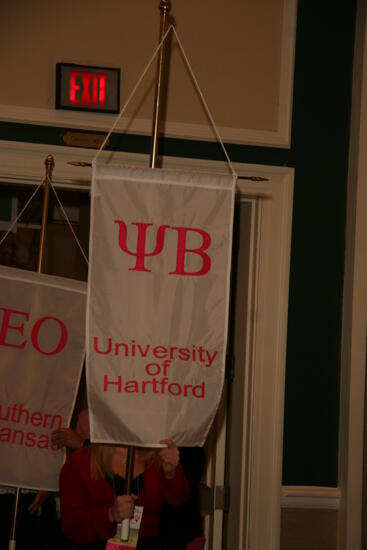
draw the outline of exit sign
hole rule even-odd
[[[114,113],[118,113],[120,106],[120,69],[116,68],[108,68],[61,63],[56,63],[56,109],[65,109]]]

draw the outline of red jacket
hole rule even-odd
[[[60,475],[60,496],[62,528],[65,536],[73,541],[83,545],[105,540],[114,536],[116,532],[116,523],[109,522],[108,511],[114,503],[115,497],[113,489],[105,479],[92,480],[90,472],[90,450],[87,446],[70,455],[62,468]],[[158,526],[163,499],[173,506],[179,506],[187,500],[189,495],[189,485],[183,473],[181,465],[178,466],[176,476],[170,481],[165,478],[162,469],[150,467],[144,471],[144,484],[136,504],[144,506],[142,522],[140,529],[139,537],[158,535]]]

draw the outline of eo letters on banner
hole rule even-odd
[[[163,170],[93,166],[91,236],[88,295],[87,306],[87,384],[92,441],[103,443],[111,442],[147,446],[157,445],[162,438],[170,437],[179,445],[191,446],[203,444],[218,407],[224,378],[228,314],[235,178],[227,176],[174,172]]]

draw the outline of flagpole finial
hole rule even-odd
[[[170,1],[168,0],[161,0],[160,2],[159,9],[166,12],[170,11],[171,7]]]
[[[46,157],[45,161],[46,171],[46,177],[47,175],[50,179],[51,178],[53,169],[55,165],[54,159],[52,155],[50,154]]]

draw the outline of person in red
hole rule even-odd
[[[137,550],[160,550],[158,528],[161,509],[164,500],[173,506],[180,506],[188,499],[190,491],[189,484],[184,475],[179,459],[178,447],[170,440],[162,440],[166,447],[159,450],[151,450],[137,449],[135,453],[132,494],[122,495],[126,468],[126,460],[127,448],[104,445],[91,445],[76,451],[69,456],[60,473],[60,485],[59,489],[61,510],[61,521],[64,534],[81,548],[90,550],[105,549],[107,540],[115,535],[117,523],[126,518],[132,517],[135,504],[144,507]]]

